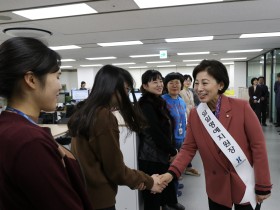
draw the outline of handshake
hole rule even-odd
[[[162,175],[157,174],[153,174],[151,177],[153,178],[154,184],[153,182],[153,187],[151,189],[151,193],[155,194],[156,193],[161,193],[165,188],[168,184],[169,183],[172,181],[173,177],[170,173],[166,173],[164,174],[160,174]],[[146,188],[146,187],[143,182],[136,187],[136,189],[141,190],[145,190]]]

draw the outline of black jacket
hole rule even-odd
[[[139,104],[146,119],[148,123],[148,127],[144,131],[139,134],[140,140],[138,158],[142,160],[164,163],[165,164],[169,164],[169,160],[170,156],[174,156],[177,152],[174,145],[172,118],[170,115],[165,102],[161,97],[150,93],[145,93],[139,100]]]

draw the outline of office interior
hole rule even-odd
[[[73,111],[75,103],[87,97],[93,84],[94,78],[99,69],[106,64],[112,64],[128,70],[135,79],[135,88],[139,89],[141,82],[141,75],[148,69],[158,69],[164,76],[171,72],[178,72],[191,75],[194,67],[203,59],[215,59],[223,62],[227,69],[230,77],[230,84],[228,92],[229,96],[248,100],[247,89],[250,85],[250,81],[252,77],[264,76],[270,93],[269,106],[268,128],[263,128],[267,138],[268,148],[273,153],[269,156],[272,163],[273,178],[280,172],[275,163],[280,160],[279,156],[275,155],[275,148],[279,148],[279,137],[273,124],[276,120],[275,97],[273,90],[276,74],[280,72],[280,34],[279,30],[280,20],[280,0],[214,0],[207,3],[203,1],[163,1],[164,5],[144,5],[138,0],[46,0],[37,1],[27,0],[16,1],[0,0],[0,43],[14,36],[31,36],[40,39],[62,56],[61,77],[62,89],[58,99],[57,110],[52,113],[42,112],[40,124],[65,124]],[[53,17],[34,17],[24,16],[23,10],[38,9],[73,5],[85,6],[90,10],[82,14],[71,14],[61,17],[57,16]],[[192,186],[195,193],[203,193],[203,179],[199,178],[187,177],[186,185]],[[88,91],[79,92],[80,82],[85,80]],[[274,191],[279,195],[279,178],[275,178],[273,182],[275,184]],[[0,110],[5,106],[5,99],[0,97]],[[270,206],[264,209],[274,210],[275,199]],[[198,155],[197,160],[197,166],[202,168]],[[194,182],[199,186],[199,191],[195,190]],[[186,189],[183,193],[187,196],[191,194]],[[189,199],[185,197],[187,207]],[[177,5],[169,5],[173,2]],[[180,201],[185,202],[182,197]]]

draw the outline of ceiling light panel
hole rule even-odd
[[[68,62],[77,61],[75,59],[61,59],[61,62]]]
[[[160,65],[156,67],[160,68],[172,67],[176,67],[176,65]]]
[[[202,37],[193,37],[181,38],[177,38],[165,39],[166,42],[187,42],[198,41],[202,41],[213,40],[214,36],[204,36]]]
[[[118,42],[102,43],[97,43],[97,45],[104,47],[116,46],[120,46],[133,45],[139,45],[144,44],[140,41],[127,41],[123,42]]]
[[[263,50],[264,49],[252,49],[250,50],[230,50],[226,52],[229,53],[238,53],[253,52],[259,52]]]
[[[198,64],[187,64],[185,65],[190,67],[200,65]]]
[[[125,65],[133,65],[137,63],[113,63],[112,65],[120,66]]]
[[[101,64],[91,64],[87,65],[79,65],[82,67],[95,67],[104,66]]]
[[[170,61],[152,61],[148,62],[145,62],[150,64],[157,63],[170,63]]]
[[[14,11],[12,12],[16,14],[32,20],[44,19],[61,17],[72,16],[80,15],[97,13],[98,12],[86,4],[84,3],[80,3],[82,4],[62,5],[64,6],[47,7],[34,9],[24,10]]]
[[[257,33],[247,34],[243,34],[239,37],[242,38],[256,38],[271,37],[275,37],[280,36],[280,32],[272,32],[270,33]]]
[[[177,55],[197,55],[206,54],[210,54],[210,52],[208,51],[204,51],[206,52],[191,52],[177,53]]]
[[[111,56],[109,57],[96,57],[90,58],[86,58],[84,59],[91,60],[104,60],[117,59],[117,57]]]
[[[189,1],[183,0],[134,0],[134,1],[141,9],[146,8],[164,7],[172,6],[183,5],[195,4],[208,3],[217,2],[221,2],[224,0],[187,0]]]
[[[183,60],[183,62],[199,62],[203,60],[204,59],[197,59],[193,60]]]
[[[143,68],[147,68],[147,66],[136,66],[132,67],[128,67],[131,69]]]
[[[61,69],[69,68],[73,68],[73,66],[60,66]]]
[[[78,49],[82,48],[76,45],[67,45],[65,46],[50,46],[49,48],[53,50],[64,50],[74,49]]]
[[[229,61],[234,60],[245,60],[248,58],[246,57],[241,57],[237,58],[221,58],[220,60],[226,61],[229,60]]]
[[[133,58],[137,58],[148,57],[159,57],[159,54],[148,54],[144,55],[130,55],[129,57]]]

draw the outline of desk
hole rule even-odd
[[[65,134],[68,130],[68,128],[66,124],[38,124],[42,127],[49,127],[51,130],[51,132],[54,138],[60,137],[61,136]]]

